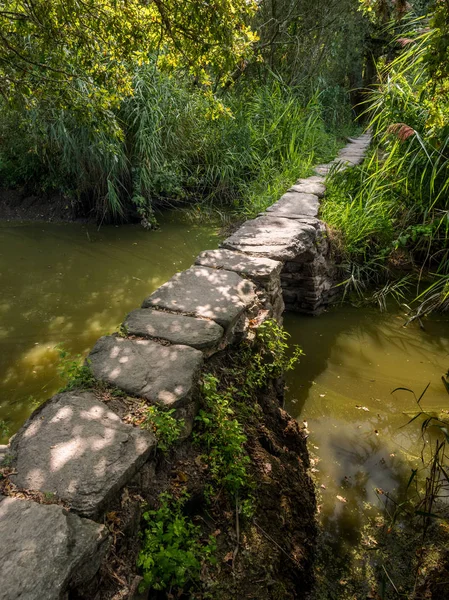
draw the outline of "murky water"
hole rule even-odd
[[[293,343],[299,344],[306,353],[296,370],[288,375],[287,410],[305,424],[310,434],[308,440],[313,459],[313,469],[320,493],[320,520],[337,553],[344,553],[345,549],[357,543],[371,507],[382,506],[378,496],[384,491],[396,493],[406,485],[413,465],[419,461],[422,444],[420,420],[405,425],[419,411],[413,395],[404,391],[391,392],[398,387],[410,388],[419,396],[429,382],[429,387],[422,401],[423,409],[438,414],[449,408],[449,397],[440,378],[449,369],[449,316],[437,315],[425,322],[425,332],[416,323],[403,328],[405,317],[399,309],[387,314],[373,309],[339,306],[317,318],[287,314],[284,323]]]
[[[87,353],[99,336],[113,332],[122,321],[126,313],[139,306],[144,298],[178,271],[189,267],[198,253],[204,249],[217,247],[219,240],[216,229],[210,226],[195,226],[187,224],[172,214],[162,218],[160,231],[147,232],[139,226],[103,227],[98,232],[95,227],[76,224],[0,223],[0,421],[6,421],[11,435],[16,431],[33,409],[33,400],[42,400],[53,394],[61,385],[55,369],[60,355],[55,347],[59,345],[74,355]],[[6,441],[0,430],[0,444]]]

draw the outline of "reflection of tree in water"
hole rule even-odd
[[[113,331],[122,321],[126,313],[138,307],[145,297],[179,270],[189,267],[198,253],[208,247],[215,248],[218,241],[211,227],[194,227],[175,221],[163,223],[160,232],[147,232],[138,226],[108,227],[88,232],[85,226],[69,224],[58,225],[37,223],[22,225],[13,224],[0,228],[0,267],[2,290],[0,305],[0,418],[9,421],[11,433],[23,422],[32,408],[30,398],[45,399],[59,387],[55,365],[59,356],[54,347],[59,343],[72,354],[87,353],[99,336]]]

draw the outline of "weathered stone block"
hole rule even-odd
[[[129,481],[155,448],[156,442],[153,434],[126,424],[92,393],[75,391],[56,395],[33,413],[13,439],[11,446],[16,474],[10,478],[20,488],[52,493],[69,503],[73,510],[83,516],[98,518],[110,500]]]
[[[99,568],[108,546],[107,531],[104,526],[71,513],[67,513],[60,505],[42,505],[30,501],[7,497],[0,502],[0,600],[65,600],[67,590],[75,584],[91,579]]]
[[[88,360],[92,372],[97,379],[116,386],[132,395],[141,397],[165,407],[176,407],[188,402],[195,386],[198,374],[203,362],[203,354],[199,350],[183,345],[176,345],[164,346],[151,340],[133,340],[112,336],[106,336],[99,339],[89,355]]]
[[[332,167],[332,163],[329,163],[325,164],[317,165],[314,169],[315,173],[319,175],[326,176],[330,171]]]
[[[296,192],[292,191],[283,195],[280,200],[268,208],[267,209],[267,213],[272,213],[281,216],[288,216],[288,218],[303,217],[317,217],[319,209],[319,197],[313,194]]]
[[[251,256],[230,250],[222,249],[203,251],[197,258],[194,264],[217,269],[223,269],[236,272],[250,279],[256,283],[268,289],[273,287],[279,279],[279,275],[282,268],[282,263],[268,258]]]
[[[0,466],[1,466],[3,462],[7,460],[7,458],[9,451],[9,446],[7,445],[0,445]]]
[[[296,181],[296,185],[304,184],[317,183],[324,183],[325,181],[325,177],[319,175],[315,175],[307,178],[301,178]]]
[[[247,222],[232,235],[222,243],[222,247],[255,255],[264,256],[283,262],[297,258],[315,249],[316,229],[311,225],[298,222],[293,219],[271,216],[267,214]]]
[[[293,192],[309,194],[315,195],[320,198],[324,196],[326,189],[325,185],[321,183],[313,182],[308,182],[306,183],[302,183],[293,185],[288,191]]]
[[[237,273],[205,267],[192,267],[187,270],[177,274],[157,290],[143,302],[142,308],[159,308],[206,318],[214,320],[226,330],[232,327],[245,310],[252,305],[255,299],[255,289],[253,283],[240,277]]]
[[[138,309],[133,311],[125,318],[124,325],[128,334],[142,337],[159,338],[168,341],[173,344],[187,345],[200,350],[209,350],[217,347],[224,334],[223,328],[214,321],[149,309]]]

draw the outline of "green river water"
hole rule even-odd
[[[422,406],[436,414],[449,408],[449,398],[440,377],[449,367],[449,320],[441,314],[425,322],[425,332],[415,323],[404,329],[405,316],[399,308],[387,314],[374,309],[338,306],[318,318],[295,315],[285,315],[285,326],[293,342],[301,346],[306,354],[294,372],[289,374],[286,407],[309,431],[309,446],[320,497],[321,523],[340,549],[358,542],[368,503],[377,503],[379,490],[394,491],[409,478],[410,467],[419,457],[421,446],[419,422],[403,427],[417,410],[412,396],[404,392],[391,393],[395,387],[408,387],[419,393],[431,382]],[[217,229],[209,226],[193,226],[170,214],[162,219],[160,231],[146,232],[139,226],[105,227],[99,229],[76,224],[0,223],[0,421],[5,421],[13,435],[33,409],[33,401],[49,397],[62,385],[57,376],[58,344],[74,355],[87,353],[99,336],[114,331],[129,311],[139,306],[143,298],[178,271],[188,267],[201,250],[217,247],[219,240]]]
[[[33,409],[33,400],[38,401],[48,398],[61,387],[56,368],[59,357],[58,344],[73,355],[86,354],[100,336],[115,331],[129,311],[139,307],[144,298],[177,272],[189,267],[198,253],[205,249],[217,247],[219,241],[217,230],[210,226],[196,226],[184,223],[174,215],[166,215],[160,221],[161,228],[157,231],[146,232],[141,226],[102,227],[98,232],[96,227],[76,224],[14,223],[0,223],[0,421],[5,420],[11,435],[17,430]]]
[[[413,394],[402,390],[392,391],[399,387],[411,389],[419,397],[426,385],[430,384],[421,402],[422,409],[436,416],[443,414],[449,419],[449,396],[441,380],[449,368],[449,317],[443,313],[424,320],[425,331],[416,322],[404,327],[407,317],[399,307],[383,314],[375,308],[357,308],[341,304],[316,318],[297,315],[286,315],[284,325],[294,343],[299,344],[305,353],[295,371],[288,373],[286,408],[306,429],[313,476],[317,486],[320,521],[324,534],[324,543],[329,546],[325,570],[333,560],[340,564],[337,568],[336,583],[338,589],[341,571],[351,572],[347,561],[353,561],[354,553],[361,543],[368,547],[373,538],[365,534],[377,516],[383,514],[386,492],[398,500],[404,499],[412,468],[421,468],[420,458],[424,443],[421,431],[422,417],[407,424],[419,411]],[[330,594],[329,588],[323,597],[340,598],[340,593]]]

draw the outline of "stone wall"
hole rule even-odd
[[[300,180],[277,202],[256,218],[245,223],[216,250],[202,252],[191,268],[177,274],[144,300],[141,308],[129,313],[123,325],[123,333],[100,338],[90,353],[87,363],[95,379],[137,398],[175,411],[186,423],[185,437],[189,436],[197,409],[196,403],[199,374],[210,356],[248,335],[265,320],[271,318],[281,321],[284,308],[314,314],[323,310],[333,298],[335,278],[325,226],[318,218],[319,200],[325,193],[325,176],[331,168],[341,169],[361,161],[370,139],[365,135],[349,143],[332,165],[319,165],[316,176]],[[0,497],[0,600],[49,600],[67,598],[71,590],[89,581],[98,570],[111,542],[103,523],[105,513],[124,487],[137,476],[152,472],[147,466],[154,460],[156,441],[152,434],[127,423],[125,406],[112,398],[106,404],[90,391],[73,390],[56,395],[35,411],[6,447],[0,447],[0,466],[7,467]]]

